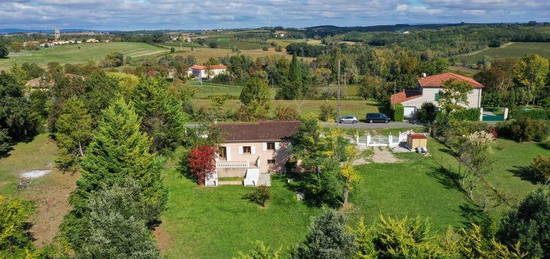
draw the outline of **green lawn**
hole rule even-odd
[[[318,209],[310,208],[295,199],[293,193],[285,188],[283,179],[274,179],[271,189],[273,197],[268,203],[266,209],[241,198],[252,189],[239,186],[223,186],[215,188],[200,187],[174,170],[169,170],[165,175],[169,190],[169,198],[168,209],[164,214],[161,229],[169,235],[168,242],[170,247],[162,253],[168,258],[231,258],[237,255],[239,251],[247,251],[254,247],[252,241],[259,240],[273,247],[282,247],[286,248],[299,242],[303,237],[311,216],[316,214]]]
[[[511,43],[513,44],[506,45],[500,48],[489,48],[485,50],[477,52],[472,55],[465,55],[457,56],[456,59],[460,62],[471,64],[475,64],[485,56],[496,58],[505,58],[512,57],[517,58],[521,57],[525,55],[533,54],[537,54],[545,57],[550,59],[550,43]]]
[[[380,213],[386,216],[399,217],[413,217],[418,216],[429,217],[435,228],[441,231],[449,226],[460,226],[467,220],[462,214],[462,208],[469,205],[467,200],[461,192],[448,186],[444,182],[440,181],[441,167],[433,158],[425,157],[415,153],[407,153],[398,155],[404,162],[394,164],[381,164],[377,163],[365,165],[358,168],[361,176],[361,180],[351,193],[350,198],[355,207],[353,211],[354,219],[364,215],[369,222],[376,221]]]
[[[260,240],[274,247],[282,247],[288,249],[304,238],[306,229],[311,217],[320,211],[316,208],[311,208],[295,200],[293,193],[286,188],[284,178],[274,177],[272,191],[273,197],[266,210],[241,198],[251,189],[238,186],[226,186],[214,188],[199,187],[170,168],[166,171],[165,179],[170,191],[168,209],[164,214],[161,229],[168,237],[162,238],[160,242],[164,255],[169,258],[231,258],[239,252],[251,249],[253,241]],[[346,210],[350,217],[352,226],[361,217],[365,217],[368,223],[376,222],[379,214],[395,217],[414,216],[429,217],[436,231],[444,231],[448,226],[459,227],[470,221],[481,220],[479,211],[456,186],[450,177],[457,169],[456,159],[449,154],[444,146],[434,140],[430,140],[429,145],[431,156],[425,157],[416,153],[396,154],[403,162],[391,164],[373,163],[357,167],[362,178],[351,192],[350,199],[353,205]],[[528,166],[536,154],[550,152],[533,143],[519,143],[498,139],[496,146],[495,158],[497,161],[494,170],[487,178],[495,187],[520,199],[536,186],[514,174],[514,168]],[[489,212],[496,215],[508,208],[502,206]]]
[[[31,62],[43,66],[50,62],[58,62],[62,64],[69,63],[75,64],[78,63],[85,63],[89,61],[99,62],[104,58],[107,53],[114,51],[120,52],[127,56],[137,59],[153,55],[157,55],[168,52],[168,50],[144,43],[130,42],[112,42],[108,43],[87,43],[71,45],[65,45],[48,48],[42,48],[37,51],[23,51],[21,56],[16,56],[5,59],[0,59],[0,70],[6,69],[15,63]]]

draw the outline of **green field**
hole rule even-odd
[[[327,103],[337,109],[337,101],[335,100],[271,100],[272,107],[283,106],[287,106],[296,109],[301,114],[314,113],[319,114],[321,105]],[[376,103],[357,100],[342,100],[340,105],[341,115],[354,115],[360,118],[364,118],[366,113],[379,112],[379,107]],[[211,102],[207,99],[193,99],[193,105],[196,109],[200,109],[202,107],[206,108],[211,107]],[[235,111],[239,108],[241,104],[239,100],[228,100],[224,106],[225,111]]]
[[[533,54],[537,54],[545,57],[550,59],[550,43],[512,43],[499,48],[488,48],[484,50],[468,54],[455,57],[457,61],[462,63],[469,64],[474,64],[483,59],[485,56],[493,58],[517,58],[521,57],[525,55]]]
[[[31,62],[43,66],[50,62],[58,62],[62,64],[71,63],[71,64],[84,63],[89,61],[93,61],[97,63],[103,59],[107,53],[114,51],[123,53],[126,56],[136,59],[158,55],[168,52],[168,50],[145,43],[129,42],[112,42],[108,43],[87,43],[71,45],[65,45],[48,48],[43,48],[37,51],[24,51],[16,55],[20,56],[13,56],[6,59],[0,59],[0,70],[5,69],[15,63]]]

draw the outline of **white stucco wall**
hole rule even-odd
[[[290,153],[288,149],[289,143],[287,142],[275,142],[275,150],[267,150],[267,142],[248,142],[244,143],[226,143],[219,146],[226,147],[227,155],[227,161],[248,161],[251,167],[255,167],[259,157],[259,168],[261,173],[270,172],[281,172],[284,168],[284,166],[290,157]],[[244,175],[245,169],[227,169],[225,170],[221,169],[219,170],[220,177],[230,177]],[[250,153],[244,153],[241,149],[245,146],[250,146],[253,151]],[[275,164],[269,165],[267,161],[273,159],[275,160]]]
[[[427,102],[431,102],[438,106],[439,104],[435,99],[435,95],[439,92],[445,90],[442,88],[422,88],[422,96],[417,98],[402,102],[403,106],[408,106],[415,107],[420,110],[422,104]],[[476,88],[471,91],[468,95],[468,100],[469,104],[464,106],[470,108],[480,108],[481,104],[481,99],[482,89]]]

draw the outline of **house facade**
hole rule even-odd
[[[445,90],[444,83],[450,80],[454,80],[467,83],[472,86],[472,91],[469,92],[467,97],[468,103],[463,103],[462,105],[467,108],[481,108],[481,101],[483,85],[472,78],[452,73],[443,73],[438,75],[428,76],[424,76],[418,79],[418,89],[412,90],[406,90],[395,94],[391,96],[391,103],[394,104],[401,103],[404,107],[404,112],[405,118],[413,118],[417,110],[419,110],[424,103],[433,103],[435,106],[440,107],[438,100],[439,100],[441,92]]]
[[[216,160],[216,168],[214,173],[207,180],[206,185],[211,186],[217,186],[219,178],[237,177],[244,178],[244,185],[259,185],[257,178],[262,175],[283,172],[286,164],[291,155],[289,148],[290,146],[290,138],[299,131],[300,122],[296,121],[265,121],[267,122],[230,124],[218,125],[225,142],[219,145],[219,151]]]
[[[217,64],[219,65],[202,66],[204,65],[194,65],[188,69],[188,76],[191,76],[195,78],[204,79],[211,79],[217,76],[226,72],[227,68],[226,66],[222,64]]]

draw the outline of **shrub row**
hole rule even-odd
[[[499,123],[497,125],[498,135],[509,138],[518,141],[543,141],[548,136],[549,132],[549,126],[547,121],[543,120],[537,120],[529,119],[524,117],[519,119]]]
[[[478,108],[473,108],[471,109],[463,109],[455,111],[453,111],[450,115],[450,119],[461,121],[479,121],[480,115],[480,109]]]
[[[537,120],[550,120],[550,109],[538,108],[534,108],[528,109],[524,107],[519,107],[521,108],[512,109],[510,113],[510,118],[513,119],[520,119],[525,118]]]

